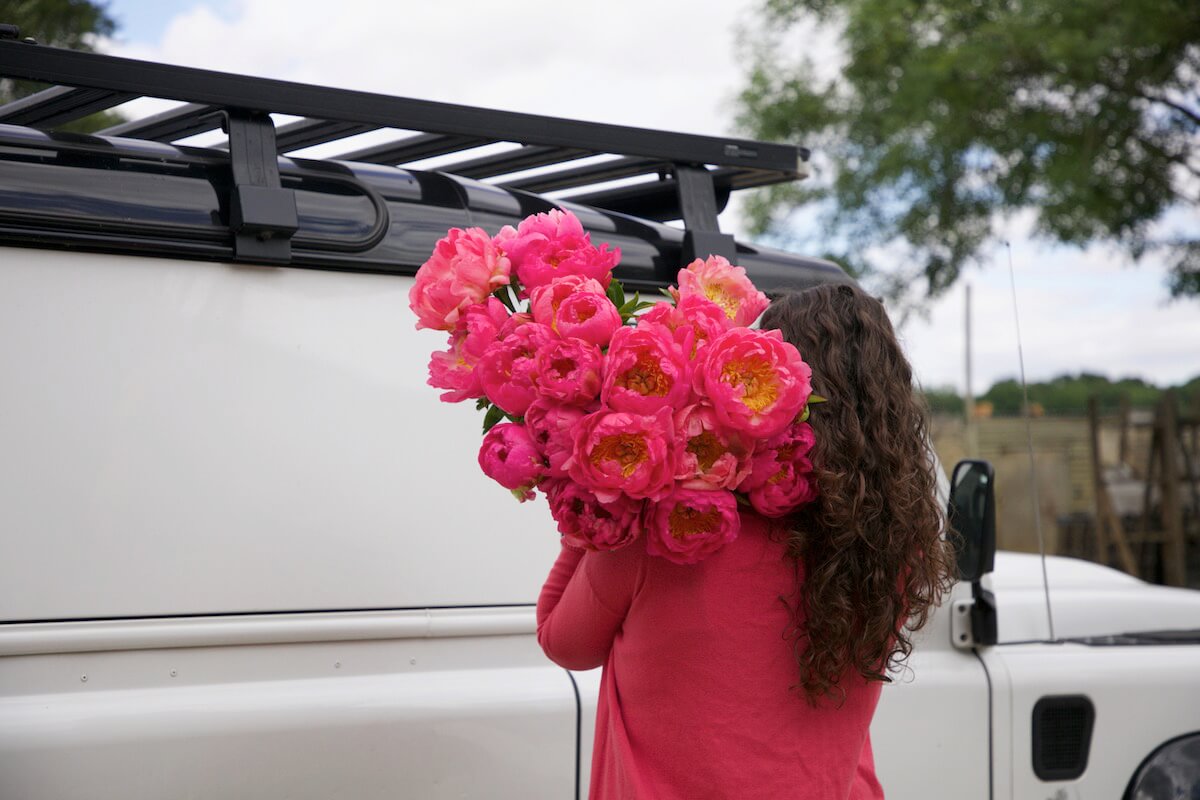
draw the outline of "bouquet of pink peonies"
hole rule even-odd
[[[644,537],[648,553],[682,564],[696,563],[738,536],[740,503],[768,517],[783,517],[816,497],[808,454],[815,440],[807,421],[812,370],[779,332],[749,329],[769,303],[740,268],[715,255],[682,268],[667,300],[652,303],[628,297],[612,275],[621,252],[594,246],[575,215],[555,208],[490,236],[480,228],[450,230],[418,272],[409,299],[418,327],[449,332],[448,349],[431,355],[428,384],[442,390],[443,402],[474,400],[484,413],[484,437],[477,461],[484,472],[525,502],[540,489],[567,544],[594,550],[614,550]]]

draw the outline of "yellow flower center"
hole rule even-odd
[[[740,304],[736,297],[730,295],[722,285],[709,283],[704,288],[704,293],[707,299],[721,307],[727,316],[731,320],[735,318]]]
[[[638,357],[634,365],[616,379],[615,384],[643,396],[652,397],[659,397],[666,396],[670,390],[672,383],[671,379],[663,373],[657,361],[651,356],[646,353]]]
[[[735,389],[740,386],[743,390],[742,403],[753,411],[760,412],[774,403],[778,396],[778,387],[775,373],[768,361],[762,357],[743,360],[732,360],[723,367],[721,380]]]
[[[689,439],[685,450],[696,457],[700,471],[706,471],[710,469],[718,458],[727,452],[717,437],[712,431],[705,431],[700,434]]]
[[[720,513],[715,509],[704,512],[682,504],[677,504],[671,512],[668,523],[670,535],[678,540],[700,534],[712,532],[720,523]]]
[[[621,433],[602,437],[591,453],[590,460],[594,466],[601,469],[603,461],[611,461],[619,465],[623,477],[629,477],[648,457],[648,449],[644,438],[636,434]]]

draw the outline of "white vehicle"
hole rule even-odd
[[[0,108],[0,723],[0,798],[510,798],[585,797],[598,673],[570,673],[546,661],[534,639],[534,599],[559,546],[544,504],[519,504],[474,469],[477,418],[470,407],[442,405],[423,380],[436,337],[415,332],[406,299],[414,271],[448,227],[478,225],[491,231],[555,204],[572,208],[596,238],[622,248],[625,285],[653,292],[696,253],[727,252],[766,290],[848,279],[831,264],[738,243],[718,231],[715,214],[732,189],[797,178],[804,153],[795,147],[595,125],[262,80],[39,47],[0,39],[0,76],[44,81],[54,88]],[[1191,796],[1200,775],[1200,593],[1148,585],[1097,565],[1047,558],[1052,633],[1039,560],[1001,552],[989,575],[991,486],[986,465],[966,465],[957,477],[954,501],[972,548],[964,559],[967,576],[921,634],[908,668],[886,689],[872,730],[878,770],[890,798],[1146,798]],[[143,94],[187,104],[93,137],[56,132],[57,125]],[[322,160],[281,155],[387,126],[414,132]],[[171,144],[223,124],[230,134],[226,149]],[[395,166],[437,155],[446,163],[428,172]],[[269,112],[304,117],[276,129]],[[644,174],[656,180],[597,185]],[[497,140],[512,147],[468,152]],[[656,221],[683,218],[684,230]]]

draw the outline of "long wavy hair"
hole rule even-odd
[[[811,407],[810,421],[817,438],[810,456],[820,495],[791,521],[787,552],[803,565],[804,577],[794,609],[793,643],[800,675],[798,686],[813,704],[826,697],[844,698],[839,683],[852,671],[869,680],[888,681],[888,671],[902,663],[912,650],[910,633],[922,627],[951,583],[951,550],[943,543],[944,513],[935,495],[936,478],[927,435],[927,410],[914,392],[912,373],[881,302],[851,285],[826,285],[776,297],[762,317],[761,328],[778,328],[813,368],[813,391],[828,401]]]

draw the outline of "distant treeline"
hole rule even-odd
[[[1119,411],[1122,396],[1126,397],[1133,408],[1153,409],[1165,387],[1159,387],[1136,378],[1127,378],[1113,381],[1104,376],[1083,373],[1078,375],[1063,375],[1046,382],[1030,383],[1029,388],[1030,405],[1051,416],[1077,416],[1086,414],[1088,397],[1094,396],[1098,398],[1100,412],[1105,415]],[[984,394],[976,398],[976,404],[990,403],[992,416],[1018,416],[1021,412],[1022,392],[1019,380],[1007,379],[996,383]],[[963,415],[964,399],[953,389],[926,389],[925,395],[933,414]],[[1200,374],[1175,388],[1180,398],[1181,411],[1195,410],[1200,402]]]

